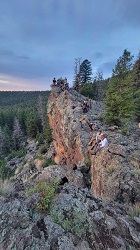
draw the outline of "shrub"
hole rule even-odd
[[[91,158],[88,156],[86,156],[84,161],[87,166],[90,167],[91,165]]]
[[[52,159],[48,159],[43,163],[42,167],[44,168],[49,166],[50,165],[54,165],[55,163]]]
[[[85,83],[81,89],[80,90],[80,94],[81,94],[89,98],[94,98],[94,94],[92,84],[88,83]]]
[[[56,183],[51,184],[44,181],[40,181],[37,185],[27,190],[26,191],[26,195],[29,196],[33,194],[34,193],[38,193],[39,195],[39,200],[37,205],[38,209],[42,212],[44,212],[48,211],[53,198],[54,197],[56,193],[56,189],[58,184]]]
[[[120,126],[121,132],[123,135],[127,135],[129,133],[130,129],[130,127],[128,126],[122,126],[121,128]]]
[[[140,175],[140,169],[136,169],[132,171],[131,174],[132,176],[139,175]]]
[[[46,126],[44,133],[46,143],[50,144],[51,143],[53,139],[52,138],[52,131],[50,127],[48,126]]]
[[[140,215],[140,203],[137,203],[135,204],[131,207],[130,207],[128,211],[128,215],[130,220],[134,220],[134,217],[139,217]]]
[[[16,157],[20,158],[24,156],[25,156],[26,152],[23,150],[19,150],[17,151],[13,151],[9,154],[8,159],[9,160],[10,160]]]
[[[48,148],[47,146],[42,146],[40,149],[40,153],[43,154],[45,154],[47,152]]]
[[[44,142],[44,138],[43,134],[37,133],[36,138],[36,142],[39,142],[37,143],[42,144]]]
[[[106,118],[105,120],[105,115],[104,114],[100,114],[98,117],[98,118],[101,122],[105,122]]]
[[[7,166],[6,165],[4,159],[0,158],[0,179],[4,179],[3,180],[6,178],[10,177],[12,174],[12,170]]]
[[[43,160],[45,158],[41,155],[38,155],[34,157],[34,159]]]
[[[50,127],[49,119],[48,115],[47,117],[46,124],[44,132],[44,136],[46,143],[50,144],[52,141],[52,131]]]
[[[13,184],[9,179],[5,179],[5,180],[0,179],[0,195],[2,195],[3,193],[3,195],[9,192],[9,189],[11,193],[12,189],[14,189]]]
[[[30,161],[29,164],[30,169],[32,170],[36,169],[34,162],[35,161]]]
[[[85,235],[88,228],[89,228],[90,222],[86,212],[84,209],[76,207],[67,216],[63,214],[63,210],[60,210],[56,208],[53,208],[50,213],[50,214],[55,222],[59,224],[68,232],[70,232],[80,237]]]

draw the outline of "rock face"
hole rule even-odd
[[[137,127],[134,123],[131,127],[131,135],[123,136],[120,130],[116,127],[109,127],[102,122],[102,115],[104,111],[104,106],[99,102],[92,101],[92,108],[83,116],[81,104],[85,98],[74,91],[65,92],[61,92],[59,87],[53,87],[51,95],[49,99],[48,108],[49,117],[53,135],[53,143],[45,154],[40,154],[41,144],[40,146],[34,141],[29,141],[25,149],[27,153],[22,159],[15,159],[9,162],[9,166],[15,169],[15,175],[0,188],[0,250],[98,250],[140,250],[140,208],[139,204],[140,146]],[[91,155],[87,154],[87,145],[92,135],[96,136],[98,127],[108,134],[109,147],[101,150],[95,155]],[[47,167],[43,168],[45,162],[53,156],[56,163],[51,164]],[[89,120],[94,123],[94,128],[92,132],[89,126],[85,120]],[[58,182],[54,193],[53,194],[54,183]],[[52,189],[47,189],[49,184]],[[38,189],[43,185],[43,189]]]
[[[136,202],[140,201],[140,196],[139,189],[140,191],[139,172],[139,168],[135,167],[132,163],[132,153],[127,152],[124,146],[110,144],[108,149],[104,148],[93,157],[92,162],[92,189],[93,193],[96,197],[100,197],[104,199],[116,200],[122,203],[126,202],[134,204]]]
[[[71,165],[78,165],[78,161],[84,162],[87,158],[91,158],[92,191],[95,196],[105,199],[116,200],[120,202],[128,202],[135,203],[136,201],[140,201],[140,192],[139,194],[140,186],[139,178],[140,170],[140,161],[139,157],[140,153],[140,148],[139,133],[137,124],[130,125],[131,133],[127,135],[122,135],[121,131],[116,126],[110,127],[104,124],[101,119],[104,111],[104,105],[100,102],[91,101],[91,108],[87,113],[83,114],[83,110],[81,108],[83,101],[87,99],[73,90],[60,92],[58,87],[53,87],[48,104],[48,112],[51,126],[53,133],[53,143],[55,151],[54,154],[54,159],[57,164],[70,166]],[[96,156],[87,155],[87,145],[92,135],[96,136],[96,132],[99,127],[106,134],[109,141],[109,147],[97,152]],[[84,120],[90,121],[94,124],[92,133],[88,124]]]
[[[50,123],[53,133],[53,143],[55,150],[55,156],[54,158],[55,162],[63,165],[67,165],[76,164],[80,161],[84,161],[86,154],[85,150],[91,136],[91,131],[89,127],[85,124],[80,122],[84,118],[88,118],[86,113],[84,116],[81,106],[83,101],[87,99],[83,97],[75,91],[71,91],[69,92],[65,91],[58,94],[58,87],[53,87],[51,95],[49,99],[48,106],[48,111]],[[91,120],[94,114],[98,113],[98,109],[96,106],[96,111],[95,109],[93,113],[91,108],[89,111],[88,114]],[[93,110],[95,105],[95,101],[92,101]]]

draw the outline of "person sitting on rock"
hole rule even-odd
[[[101,141],[101,130],[98,130],[97,135],[96,133],[96,138],[92,137],[88,144],[88,146],[91,146],[91,150],[96,146],[94,145],[98,145]]]
[[[65,82],[64,85],[64,89],[69,91],[69,86],[68,82]]]
[[[106,134],[101,134],[100,136],[101,140],[102,141],[97,144],[96,145],[93,150],[93,154],[96,154],[97,152],[98,151],[105,147],[108,147],[109,145],[108,141],[105,135]]]
[[[87,113],[88,111],[88,106],[86,101],[84,100],[83,104],[82,105],[83,113]]]
[[[91,130],[92,132],[93,130],[93,123],[88,120],[87,119],[87,123],[89,127]]]

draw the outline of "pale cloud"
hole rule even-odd
[[[4,84],[7,85],[8,84],[9,86],[10,82],[11,81],[8,81],[0,79],[0,84]]]
[[[47,85],[46,81],[35,81],[35,80],[19,78],[8,75],[0,74],[0,91],[7,91],[5,90],[12,91],[23,91],[23,90],[28,91],[32,91],[39,90],[37,91],[44,90],[48,90],[49,88],[49,84]],[[44,83],[44,88],[42,87],[43,85]],[[48,82],[50,83],[50,79]]]

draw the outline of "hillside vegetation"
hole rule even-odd
[[[11,158],[15,156],[22,157],[25,153],[25,145],[27,138],[35,138],[43,141],[48,133],[48,127],[47,110],[46,106],[47,102],[50,92],[48,91],[37,91],[27,92],[23,91],[19,92],[5,91],[1,91],[0,94],[0,171],[1,177],[5,177],[5,176],[9,175],[9,170],[5,167],[4,158],[9,155]]]

